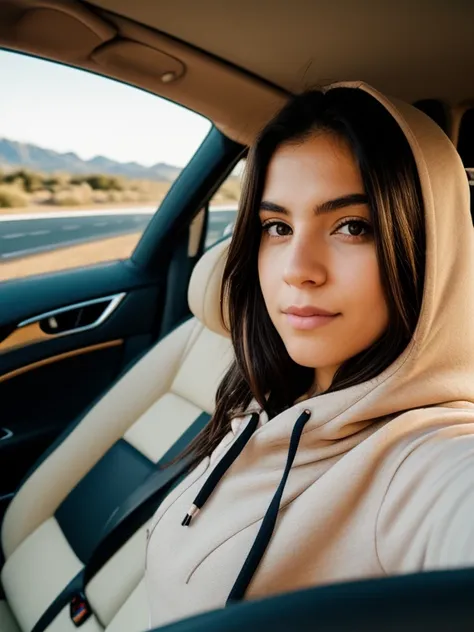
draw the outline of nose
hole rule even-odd
[[[298,237],[294,236],[285,253],[286,259],[283,274],[284,281],[289,285],[297,287],[320,286],[326,282],[328,273],[324,245],[316,242],[316,240],[309,235],[301,235]]]

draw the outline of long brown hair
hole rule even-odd
[[[230,246],[223,278],[221,304],[227,306],[225,319],[229,324],[235,358],[217,390],[215,414],[209,424],[187,451],[195,456],[196,461],[211,453],[228,431],[232,417],[246,410],[253,398],[272,416],[293,405],[295,400],[307,393],[314,380],[314,369],[300,366],[291,359],[267,312],[259,283],[257,261],[261,235],[259,212],[268,166],[275,151],[283,144],[301,142],[315,133],[329,133],[345,139],[349,143],[358,162],[371,212],[376,250],[383,288],[389,309],[389,324],[383,335],[367,349],[345,361],[336,372],[328,392],[341,390],[374,378],[392,363],[406,347],[414,332],[421,308],[425,261],[425,237],[424,214],[420,182],[414,158],[407,139],[393,117],[374,97],[359,89],[341,87],[325,92],[313,90],[294,97],[261,132],[249,155],[238,217]]]

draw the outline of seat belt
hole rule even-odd
[[[209,422],[211,416],[203,412],[164,455],[157,464],[156,469],[137,489],[128,499],[113,512],[105,526],[103,534],[85,567],[78,573],[49,606],[34,626],[31,632],[43,632],[69,603],[71,619],[76,627],[82,625],[93,613],[85,595],[85,587],[90,580],[130,537],[151,518],[168,493],[192,470],[193,454],[166,467],[165,466],[187,448]]]

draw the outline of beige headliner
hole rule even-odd
[[[167,97],[207,116],[230,136],[243,142],[250,142],[256,131],[281,104],[287,92],[339,79],[361,79],[388,93],[410,101],[426,98],[439,98],[454,106],[468,102],[474,95],[474,3],[470,0],[399,0],[395,2],[339,0],[240,0],[236,2],[220,0],[95,0],[89,5],[71,0],[1,0],[0,5],[0,45],[45,56],[121,79]],[[171,70],[179,79],[166,85],[161,80],[161,75]],[[236,65],[267,81],[262,81],[238,70]]]
[[[457,101],[473,96],[474,66],[474,2],[468,0],[210,0],[93,0],[93,4],[119,13],[172,35],[212,53],[291,91],[298,91],[309,85],[336,80],[363,80],[398,96],[412,101],[429,96]]]

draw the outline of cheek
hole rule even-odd
[[[367,325],[376,332],[382,333],[388,324],[389,317],[387,305],[382,286],[379,268],[374,248],[365,251],[361,249],[353,259],[344,261],[339,268],[341,274],[339,279],[338,286],[344,289],[344,294],[346,298],[347,315],[350,314],[352,321],[360,323],[361,329],[367,329]]]
[[[270,312],[272,303],[271,298],[275,296],[275,290],[278,283],[278,274],[277,261],[274,261],[267,249],[261,249],[258,258],[258,272],[260,285],[263,297],[268,310]]]

